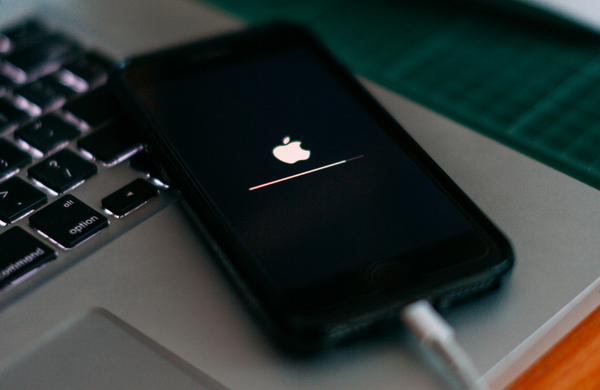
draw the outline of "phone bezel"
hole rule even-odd
[[[360,84],[356,79],[331,57],[323,46],[302,28],[286,24],[276,24],[136,58],[123,64],[113,76],[111,85],[126,109],[143,130],[146,141],[161,164],[172,185],[180,191],[188,206],[198,218],[230,267],[238,283],[244,285],[246,297],[251,294],[255,304],[265,310],[269,322],[275,323],[285,338],[302,347],[312,348],[326,344],[336,326],[347,321],[363,318],[363,323],[376,321],[386,316],[392,309],[420,298],[441,299],[461,289],[491,280],[495,282],[510,269],[514,261],[510,243],[498,229],[390,115]],[[485,254],[471,254],[469,259],[428,273],[416,274],[414,270],[403,266],[397,259],[384,259],[355,270],[288,291],[280,291],[273,287],[230,228],[210,197],[195,180],[166,138],[152,122],[150,115],[136,98],[132,88],[140,84],[161,82],[173,77],[249,58],[289,49],[298,46],[309,48],[328,71],[344,88],[387,133],[390,137],[470,219],[477,226],[475,234],[479,244],[486,246]],[[442,250],[454,246],[454,258],[463,255],[457,248],[465,246],[459,241],[472,238],[459,237]],[[440,258],[442,249],[429,251],[429,257]],[[396,275],[401,282],[396,285],[389,281]],[[422,252],[413,256],[424,258]]]

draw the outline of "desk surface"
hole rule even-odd
[[[596,389],[600,387],[600,344],[600,306],[599,305],[581,321],[532,364],[523,371],[505,390],[567,390]]]

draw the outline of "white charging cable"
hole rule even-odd
[[[488,390],[487,386],[480,380],[480,376],[468,355],[456,340],[454,331],[451,327],[426,300],[421,300],[407,306],[401,311],[400,318],[416,337],[420,347],[426,355],[442,363],[442,374],[449,379],[451,386],[461,389],[472,390]]]

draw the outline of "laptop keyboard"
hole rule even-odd
[[[101,55],[85,48],[74,40],[35,21],[27,21],[0,31],[0,290],[2,295],[26,279],[43,279],[72,264],[119,236],[174,201],[174,196],[168,192],[151,160],[145,153],[131,122],[124,118],[106,85],[112,63]]]

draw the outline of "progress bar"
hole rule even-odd
[[[363,155],[344,160],[324,166],[314,169],[303,172],[276,180],[255,186],[249,188],[249,191],[253,191],[262,188],[285,181],[293,179],[302,176],[322,170],[336,166],[357,159],[364,157]]]

